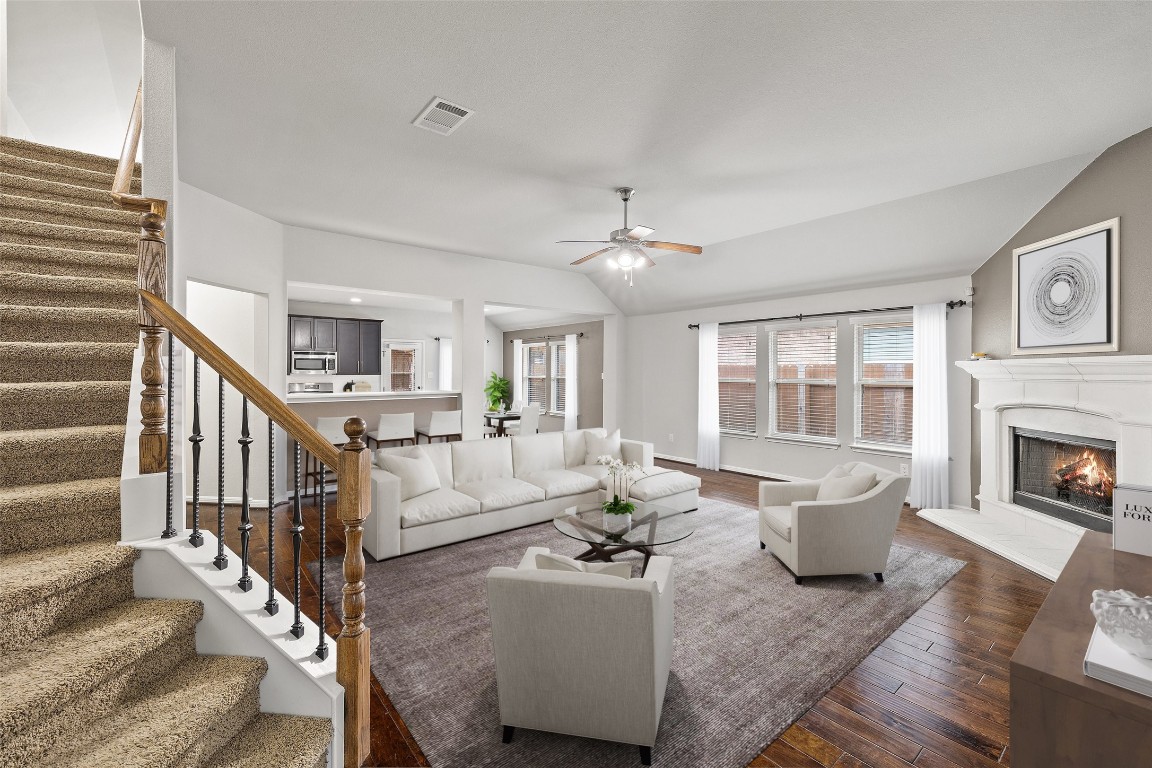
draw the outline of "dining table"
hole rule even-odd
[[[505,430],[507,422],[514,421],[518,421],[521,417],[520,412],[508,411],[506,412],[486,412],[484,415],[486,425],[495,428],[497,437],[505,436]]]

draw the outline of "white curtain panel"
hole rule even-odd
[[[513,339],[513,365],[512,388],[512,400],[517,403],[523,403],[523,342],[519,339]]]
[[[452,339],[441,337],[439,341],[439,365],[438,388],[442,391],[452,391]]]
[[[565,406],[564,431],[573,431],[577,429],[578,405],[578,373],[577,334],[566,334],[565,339]]]
[[[918,508],[949,508],[949,453],[947,379],[949,364],[947,352],[947,307],[943,304],[913,306],[913,351],[914,373],[913,429],[910,504]]]
[[[719,391],[718,380],[718,323],[701,323],[698,331],[699,347],[699,365],[697,459],[697,466],[704,469],[719,470],[720,466]]]

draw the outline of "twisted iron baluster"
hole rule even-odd
[[[250,445],[253,441],[250,434],[248,416],[248,397],[242,396],[242,413],[241,436],[238,440],[241,450],[242,487],[241,510],[241,523],[238,528],[241,536],[241,575],[238,581],[238,587],[245,592],[252,590],[253,583],[249,571],[249,550],[252,527],[250,515],[249,473]]]
[[[193,358],[194,378],[194,403],[192,433],[189,438],[192,448],[193,496],[193,529],[189,539],[190,543],[195,547],[201,547],[204,541],[200,526],[200,466],[201,444],[205,438],[201,435],[200,412],[200,358],[194,354]]]
[[[174,444],[173,440],[174,404],[173,389],[174,385],[173,364],[173,336],[170,331],[167,335],[167,400],[166,423],[166,491],[165,528],[160,537],[165,538],[172,538],[176,536],[177,532],[174,527],[174,473],[173,465],[174,455]]]
[[[268,553],[268,599],[264,606],[265,611],[270,615],[278,614],[279,604],[275,596],[276,565],[275,554],[275,440],[276,431],[274,422],[269,417],[268,448],[269,469],[268,476],[268,535],[267,539]]]
[[[293,598],[294,622],[290,629],[290,633],[297,638],[303,637],[304,628],[301,618],[300,598],[301,586],[301,554],[303,526],[301,498],[301,447],[299,442],[295,442],[294,449],[294,474],[295,478],[293,500],[293,524],[291,529],[293,545]]]
[[[326,467],[321,461],[319,467],[319,589],[320,593],[319,626],[319,643],[315,651],[315,655],[322,660],[326,659],[329,653],[325,628],[326,594],[325,574],[326,546],[326,490],[325,483]]]
[[[225,379],[221,373],[219,377],[218,432],[218,495],[217,510],[218,514],[217,541],[218,553],[212,562],[218,570],[224,570],[228,565],[228,559],[225,553],[225,516],[224,487],[225,465]]]

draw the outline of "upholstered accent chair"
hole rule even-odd
[[[820,480],[788,482],[761,482],[759,492],[761,549],[768,548],[793,574],[798,585],[808,576],[871,573],[882,582],[896,527],[909,490],[910,478],[864,462],[852,462],[835,468]]]
[[[548,548],[529,547],[517,568],[497,567],[488,571],[487,584],[503,741],[509,743],[518,727],[638,745],[643,765],[651,765],[651,750],[656,740],[671,663],[675,596],[671,557],[653,556],[641,578],[628,579],[602,573],[537,568],[537,555],[549,556]]]

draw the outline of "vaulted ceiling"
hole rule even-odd
[[[615,186],[637,187],[629,222],[656,228],[655,238],[705,245],[703,256],[667,253],[630,288],[595,260],[581,267],[625,312],[636,313],[894,279],[970,273],[1101,150],[1152,124],[1152,3],[583,2],[143,2],[144,35],[176,48],[180,175],[183,180],[282,222],[486,257],[560,268],[594,248],[554,244],[560,239],[602,239],[623,220]],[[418,130],[411,122],[434,95],[476,111],[451,137]]]

